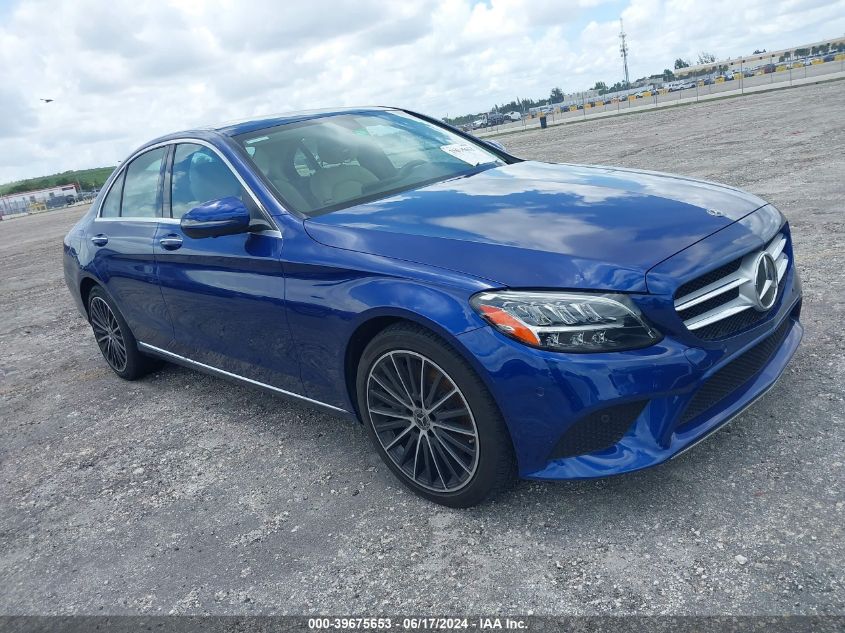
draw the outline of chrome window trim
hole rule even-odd
[[[210,373],[233,379],[279,393],[283,395],[301,400],[344,414],[349,414],[349,411],[336,406],[267,384],[193,360],[170,351],[139,341],[138,346],[163,357],[171,359],[202,370]]]
[[[151,218],[143,217],[121,216],[114,218],[105,218],[101,216],[103,203],[121,174],[125,172],[126,168],[135,158],[148,151],[171,145],[175,146],[179,144],[197,144],[209,149],[220,158],[237,179],[241,185],[251,198],[267,221],[274,229],[256,232],[260,234],[269,233],[277,233],[280,238],[281,233],[278,225],[275,220],[266,210],[251,187],[247,184],[229,160],[211,143],[202,139],[190,137],[174,138],[141,148],[128,157],[116,172],[109,184],[108,190],[100,201],[93,221],[121,221],[125,220],[158,222],[170,224],[179,222],[178,218],[160,217]]]
[[[161,143],[146,147],[137,151],[121,164],[119,169],[115,170],[114,174],[109,184],[108,189],[100,201],[93,221],[115,221],[126,220],[152,222],[162,219],[158,217],[138,216],[126,216],[110,217],[106,218],[102,217],[102,206],[109,194],[110,194],[115,183],[123,175],[124,175],[128,165],[136,158],[143,154],[161,147],[167,145],[167,143]],[[163,161],[167,161],[167,153],[164,154]],[[121,197],[121,213],[122,211],[122,195]]]
[[[121,221],[145,223],[179,224],[179,220],[174,218],[152,217],[154,218],[146,217],[139,217],[128,216],[124,217],[96,217],[94,221],[101,222],[112,222]]]

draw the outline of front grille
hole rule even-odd
[[[699,329],[696,334],[704,340],[712,340],[724,338],[749,328],[764,318],[767,314],[754,310],[745,310]]]
[[[756,267],[762,253],[767,252],[774,261],[779,293],[781,282],[788,268],[789,260],[786,250],[788,239],[785,233],[778,233],[763,250],[754,251],[706,273],[680,286],[675,294],[674,306],[687,329],[703,340],[715,340],[731,336],[750,327],[765,317],[766,311],[757,310],[756,287],[759,272]],[[773,307],[778,302],[775,296]]]
[[[743,258],[739,258],[692,280],[679,287],[676,293],[676,297],[681,297],[685,295],[690,294],[712,283],[737,271],[742,262]]]
[[[646,405],[647,401],[638,401],[604,408],[594,412],[575,422],[561,437],[550,454],[549,459],[557,459],[590,453],[610,447],[619,442]]]
[[[792,323],[792,319],[787,317],[774,333],[766,339],[727,364],[712,375],[698,390],[685,408],[678,424],[682,426],[688,423],[717,404],[726,397],[744,385],[765,366],[782,343]]]

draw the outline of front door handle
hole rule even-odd
[[[99,247],[105,246],[108,242],[108,237],[103,234],[98,234],[98,235],[91,237],[91,242],[95,245]]]
[[[169,250],[175,250],[181,247],[183,242],[182,238],[177,235],[168,235],[160,240],[160,244],[164,249]]]

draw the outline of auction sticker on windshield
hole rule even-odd
[[[494,160],[489,154],[470,144],[461,143],[442,145],[440,149],[444,152],[469,164],[474,166],[491,162]]]

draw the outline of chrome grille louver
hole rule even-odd
[[[760,280],[759,262],[764,253],[770,255],[774,263],[779,295],[781,282],[788,268],[789,259],[785,250],[787,239],[785,233],[778,233],[763,250],[754,251],[718,269],[727,273],[713,280],[713,271],[681,286],[675,299],[674,306],[687,329],[706,339],[719,338],[744,328],[761,318],[766,310],[761,307],[759,290],[764,292],[768,288],[766,280]],[[736,315],[742,316],[727,321]],[[762,281],[761,288],[757,285]]]

